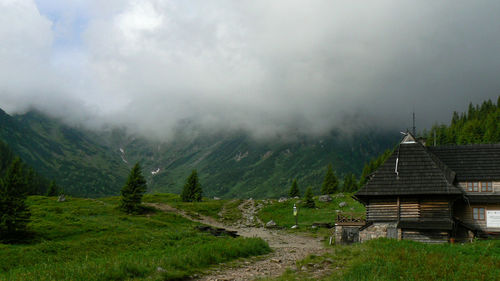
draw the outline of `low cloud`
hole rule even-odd
[[[410,127],[411,113],[415,109],[419,128],[427,127],[436,121],[447,122],[454,110],[463,111],[470,101],[476,103],[489,98],[496,99],[500,92],[500,80],[496,77],[500,70],[500,21],[497,16],[500,6],[497,1],[447,1],[443,2],[413,1],[267,1],[164,1],[156,0],[134,1],[88,1],[71,4],[56,0],[38,4],[28,1],[0,0],[3,13],[0,26],[0,106],[12,113],[35,107],[55,115],[97,126],[104,124],[126,126],[133,131],[164,138],[170,136],[184,123],[205,131],[245,130],[260,138],[294,133],[320,135],[334,128],[350,129],[366,126],[400,129]]]

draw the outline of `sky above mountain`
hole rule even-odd
[[[469,102],[478,103],[489,98],[496,100],[500,93],[500,17],[500,1],[299,1],[293,0],[253,1],[111,0],[104,1],[86,0],[0,0],[0,107],[11,113],[21,113],[33,107],[69,121],[96,127],[106,124],[125,126],[144,134],[165,137],[186,124],[205,130],[222,130],[243,129],[257,136],[285,135],[290,133],[321,134],[333,128],[351,129],[372,126],[402,130],[411,126],[411,111],[416,111],[418,128],[428,127],[435,122],[448,122],[452,111],[465,111]]]

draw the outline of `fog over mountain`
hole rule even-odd
[[[35,108],[74,123],[81,123],[96,128],[106,124],[125,126],[135,132],[166,138],[184,124],[210,131],[243,129],[258,137],[274,136],[294,133],[319,135],[333,128],[347,129],[374,126],[398,130],[411,126],[411,111],[416,110],[419,128],[427,127],[436,121],[447,122],[452,110],[463,111],[469,102],[478,103],[489,98],[496,99],[500,93],[500,18],[500,2],[496,1],[259,1],[202,1],[158,0],[128,1],[0,0],[0,107],[12,114]]]

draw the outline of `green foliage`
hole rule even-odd
[[[200,182],[198,178],[198,175],[196,170],[192,170],[191,174],[190,175],[186,180],[186,182],[182,191],[181,196],[182,201],[187,202],[200,202],[202,199],[202,190]]]
[[[59,192],[59,189],[56,184],[55,181],[51,181],[47,192],[47,196],[57,196]]]
[[[344,176],[342,192],[354,192],[358,190],[358,182],[355,175],[353,173],[349,173]]]
[[[36,173],[32,167],[30,167],[21,161],[21,169],[23,172],[23,177],[25,178],[27,186],[26,185],[26,190],[29,195],[38,195],[45,194],[48,189],[48,181],[43,177]],[[7,170],[16,158],[15,155],[7,144],[0,140],[0,178],[5,177]]]
[[[120,206],[122,210],[128,213],[139,213],[141,210],[140,204],[141,206],[142,197],[147,189],[147,184],[145,179],[142,175],[141,169],[139,163],[136,163],[132,169],[125,185],[121,191],[121,204]]]
[[[104,198],[100,200],[71,198],[66,202],[57,202],[56,198],[32,196],[27,201],[32,211],[32,222],[30,226],[37,234],[31,243],[23,245],[0,244],[0,281],[44,280],[171,280],[175,277],[184,280],[195,274],[199,274],[216,264],[229,262],[238,258],[265,254],[270,252],[268,245],[260,238],[231,238],[227,236],[217,237],[196,230],[195,226],[200,225],[174,214],[159,211],[137,216],[125,216],[117,207],[120,203],[120,197]],[[163,268],[167,272],[158,272],[157,267]]]
[[[451,281],[456,280],[497,280],[500,275],[500,240],[481,241],[464,244],[428,244],[404,240],[400,241],[382,238],[362,243],[346,246],[335,245],[328,254],[320,256],[312,255],[301,261],[297,262],[297,268],[306,267],[310,264],[319,265],[331,273],[318,279],[314,271],[288,271],[282,276],[275,280],[312,280],[331,281],[335,280],[360,281],[410,280],[414,281],[443,280]]]
[[[23,172],[23,166],[21,161],[19,158],[15,158],[8,169],[5,177],[3,181],[0,181],[0,240],[7,241],[14,241],[23,236],[22,234],[26,232],[26,227],[30,219],[31,214],[29,209],[25,202],[28,191],[28,185]]]
[[[333,168],[331,164],[329,164],[327,168],[327,169],[321,189],[321,194],[325,195],[326,194],[332,194],[336,192],[337,192],[338,182],[338,180],[333,170]]]
[[[426,139],[426,145],[453,145],[485,143],[500,143],[500,96],[496,105],[490,100],[483,102],[482,105],[475,105],[470,104],[467,113],[460,113],[454,112],[449,126],[445,125],[434,125],[429,132],[423,132]]]
[[[312,187],[308,187],[305,192],[304,199],[304,207],[309,208],[314,208],[316,207],[315,202],[313,198],[313,194]]]
[[[296,197],[300,197],[299,189],[298,186],[297,181],[295,178],[292,183],[292,185],[289,192],[289,197],[293,198]]]

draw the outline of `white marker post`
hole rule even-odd
[[[293,210],[293,214],[295,218],[295,222],[296,222],[295,226],[298,227],[298,210],[295,203],[294,202]]]

